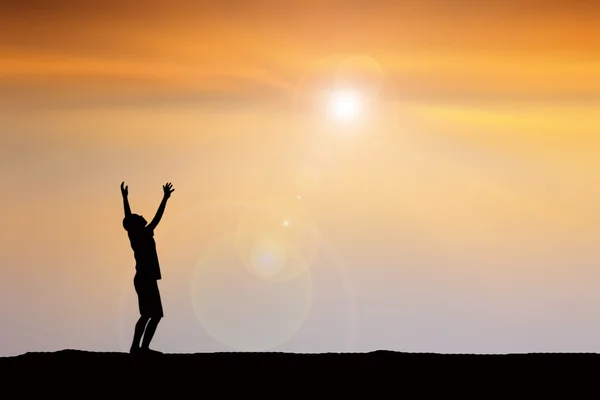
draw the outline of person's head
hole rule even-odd
[[[147,222],[143,216],[135,214],[131,214],[130,216],[124,218],[123,221],[123,226],[126,231],[134,231],[142,229],[147,225]]]

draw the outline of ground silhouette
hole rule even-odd
[[[494,398],[585,398],[597,390],[597,367],[600,363],[600,354],[570,354],[452,355],[392,352],[303,354],[285,353],[234,353],[158,354],[101,353],[72,350],[22,354],[18,356],[0,358],[0,379],[4,392],[48,398],[55,394],[62,397],[70,391],[80,396],[100,395],[113,396],[132,394],[155,396],[168,390],[171,396],[221,396],[225,394],[246,396],[305,396],[329,398],[356,397],[374,399],[391,397],[409,399],[446,398],[452,397],[481,399]],[[286,372],[281,370],[301,368],[302,372]],[[373,374],[362,370],[376,370]],[[339,374],[335,369],[347,371]],[[361,370],[357,375],[351,370]],[[272,370],[266,374],[260,370]]]
[[[167,370],[185,370],[201,368],[304,367],[315,368],[321,367],[332,368],[399,368],[424,369],[432,373],[437,369],[455,368],[463,370],[500,367],[515,370],[534,368],[566,370],[592,361],[597,366],[600,361],[600,354],[592,353],[539,353],[496,355],[417,353],[409,353],[389,351],[379,351],[360,353],[320,353],[312,354],[273,352],[232,352],[176,354],[131,354],[119,352],[92,352],[69,349],[55,352],[29,352],[16,356],[0,358],[0,368],[57,368],[77,366],[85,368],[98,367],[115,369],[149,367]]]

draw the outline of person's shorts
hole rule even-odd
[[[160,294],[157,281],[153,279],[140,279],[136,278],[134,281],[134,285],[138,298],[139,311],[141,316],[152,317],[164,317]]]

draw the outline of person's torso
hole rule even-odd
[[[129,234],[129,238],[136,262],[136,276],[142,278],[161,279],[160,267],[156,249],[156,244],[153,237],[154,231],[145,229],[139,233]]]

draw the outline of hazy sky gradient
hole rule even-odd
[[[157,330],[154,347],[169,352],[231,351],[227,344],[301,352],[390,350],[452,352],[600,351],[600,175],[600,6],[590,1],[244,1],[214,2],[191,1],[71,1],[4,1],[0,7],[0,160],[4,193],[0,197],[1,223],[0,356],[72,348],[106,351],[127,351],[137,311],[133,286],[134,258],[121,223],[123,214],[119,183],[128,183],[132,210],[151,218],[161,200],[161,185],[171,181],[176,189],[155,235],[164,276],[160,284],[166,316]],[[245,210],[303,211],[296,244],[312,251],[318,248],[308,277],[277,285],[249,277],[225,244],[210,253],[211,243],[234,231]],[[342,83],[374,95],[373,107],[358,127],[330,123],[320,96]],[[273,195],[287,201],[277,209],[268,199]]]

